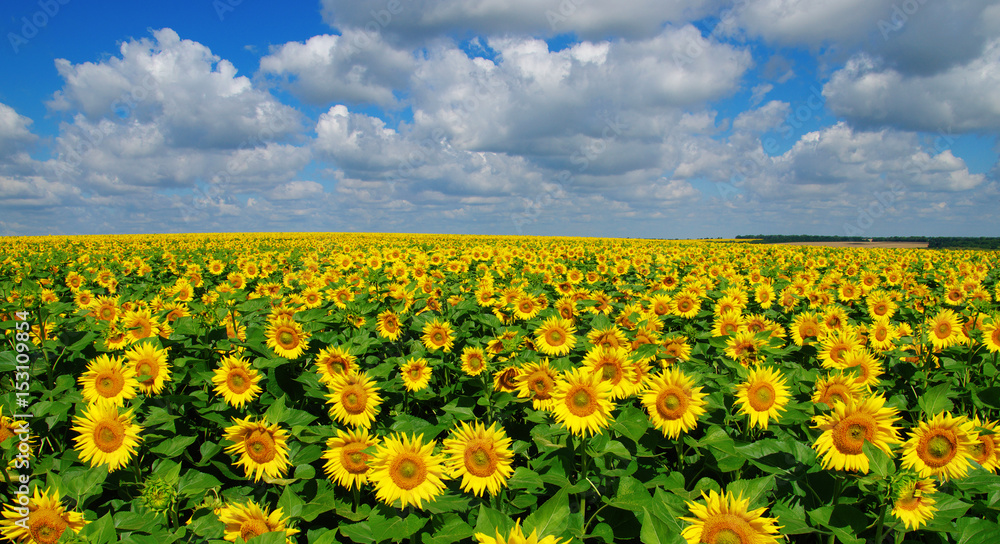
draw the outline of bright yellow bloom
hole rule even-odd
[[[779,418],[779,412],[785,411],[785,407],[790,399],[789,390],[784,379],[777,371],[767,368],[756,368],[751,369],[746,381],[738,385],[736,398],[740,408],[740,413],[748,415],[752,425],[767,430],[769,420]]]
[[[599,375],[592,374],[580,369],[575,369],[567,372],[557,384],[553,395],[554,405],[552,412],[557,422],[571,431],[575,435],[585,436],[589,433],[596,434],[611,424],[611,415],[614,405],[611,401],[611,384],[601,380]]]
[[[507,479],[513,474],[512,463],[513,453],[511,449],[511,439],[507,437],[502,427],[497,430],[495,422],[488,428],[478,421],[473,425],[462,422],[443,443],[444,447],[443,453],[448,456],[446,465],[454,479],[461,478],[461,490],[471,491],[477,496],[481,496],[485,490],[491,495],[495,495],[506,486]]]
[[[52,544],[58,542],[66,529],[70,529],[73,533],[77,533],[88,523],[81,513],[69,510],[63,505],[58,491],[53,491],[50,487],[41,492],[39,487],[35,487],[26,507],[28,512],[26,517],[20,509],[24,506],[7,504],[3,512],[3,519],[0,523],[0,534],[9,541],[25,544]]]
[[[389,505],[394,505],[398,500],[402,509],[411,503],[421,510],[424,503],[433,501],[445,491],[444,479],[446,478],[443,456],[433,454],[435,443],[433,439],[424,445],[422,434],[415,437],[409,435],[393,434],[379,445],[372,461],[369,479],[375,487],[377,498]]]
[[[675,440],[682,432],[687,432],[695,428],[699,417],[705,413],[705,395],[700,387],[695,388],[693,378],[685,375],[676,367],[672,367],[661,374],[651,376],[649,386],[641,400],[654,426],[662,431],[665,436]]]
[[[898,429],[892,424],[899,419],[897,409],[885,407],[885,397],[875,396],[847,405],[839,402],[835,402],[831,413],[814,417],[815,427],[823,432],[812,447],[820,454],[823,468],[868,473],[870,469],[868,458],[863,451],[863,443],[867,441],[887,454],[892,455],[889,445],[899,442]]]
[[[708,543],[713,544],[777,544],[779,538],[777,518],[762,517],[767,508],[749,509],[750,500],[736,494],[718,493],[712,489],[707,496],[702,492],[705,504],[686,502],[692,516],[679,518],[692,524],[682,530],[682,537],[690,544]]]
[[[244,467],[248,478],[252,475],[255,482],[265,475],[270,478],[279,478],[290,466],[288,455],[289,451],[287,443],[288,432],[280,428],[278,424],[269,424],[265,418],[255,422],[251,418],[239,419],[233,418],[234,425],[227,428],[225,438],[235,444],[226,447],[225,451],[232,455],[238,455],[239,459],[233,464]]]
[[[219,517],[220,521],[225,524],[224,539],[235,543],[239,537],[246,541],[254,537],[270,532],[284,532],[286,536],[286,544],[293,544],[290,536],[298,533],[298,529],[286,528],[287,519],[283,519],[283,510],[279,508],[270,513],[251,500],[244,504],[230,504],[222,508]]]

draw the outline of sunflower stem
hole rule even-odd
[[[885,516],[888,504],[884,499],[882,503],[877,521],[877,526],[876,533],[875,544],[880,544],[883,540],[883,536]]]
[[[352,512],[357,514],[360,503],[360,485],[356,485],[352,487]]]
[[[586,480],[587,476],[587,458],[586,449],[587,439],[586,434],[580,437],[578,446],[580,458],[580,474],[578,480],[578,482]],[[579,493],[579,510],[582,519],[586,519],[585,513],[586,505],[586,489]]]
[[[843,477],[836,478],[833,499],[832,497],[831,507],[835,510],[840,498],[843,488],[844,481]],[[828,538],[828,544],[836,544],[836,534],[831,533]]]

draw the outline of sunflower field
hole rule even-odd
[[[994,432],[1000,412],[1000,275],[997,252],[768,246],[731,242],[362,234],[226,234],[3,238],[0,273],[0,446],[5,466],[0,541],[24,543],[199,543],[304,544],[400,542],[725,544],[816,543],[995,543],[1000,533],[1000,461]]]

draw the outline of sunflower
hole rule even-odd
[[[78,378],[84,398],[91,404],[98,404],[104,406],[123,406],[126,400],[136,396],[136,391],[139,387],[134,368],[126,365],[121,357],[110,357],[106,354],[99,356],[88,364],[87,371]]]
[[[270,321],[266,329],[267,346],[271,348],[278,356],[291,360],[298,358],[307,348],[309,335],[304,332],[299,324],[289,317],[281,317]]]
[[[628,340],[624,333],[615,325],[610,325],[604,328],[596,328],[592,330],[587,334],[587,338],[594,346],[608,348],[616,348],[628,345]]]
[[[680,317],[688,319],[695,317],[701,309],[701,297],[696,293],[685,290],[675,296],[673,302],[673,312]]]
[[[320,382],[329,386],[332,385],[334,376],[338,374],[343,374],[357,368],[357,360],[355,356],[350,354],[346,349],[339,347],[328,347],[321,350],[317,355],[314,361],[320,375]]]
[[[879,317],[874,319],[868,331],[868,343],[873,349],[881,351],[892,349],[894,345],[894,341],[899,337],[897,328],[893,326],[887,317]]]
[[[726,348],[723,350],[725,355],[745,366],[757,361],[760,349],[764,344],[764,340],[758,340],[755,334],[745,330],[740,330],[726,340]]]
[[[516,392],[518,388],[518,378],[522,373],[522,369],[514,364],[503,368],[494,373],[494,391]]]
[[[413,392],[421,390],[428,386],[432,375],[432,369],[428,362],[423,358],[409,358],[400,368],[400,374],[407,390]]]
[[[641,398],[642,403],[646,409],[654,426],[662,431],[664,435],[672,439],[677,438],[681,432],[688,432],[696,427],[698,418],[705,413],[705,402],[701,387],[694,388],[694,380],[684,374],[675,366],[661,374],[651,376],[648,388]]]
[[[488,357],[485,351],[480,347],[467,346],[463,351],[461,357],[461,370],[470,376],[479,376],[487,367],[487,363]]]
[[[369,455],[365,450],[376,445],[378,441],[370,435],[366,428],[347,431],[338,430],[336,437],[329,438],[326,443],[327,448],[323,455],[325,460],[324,469],[329,479],[348,489],[355,487],[359,488],[367,482]]]
[[[705,501],[705,505],[695,502],[686,502],[692,516],[679,518],[692,524],[680,533],[688,544],[777,544],[779,537],[777,519],[764,517],[765,508],[749,509],[750,499],[743,499],[740,494],[720,493],[712,489],[708,495],[701,493]]]
[[[379,389],[371,378],[365,372],[352,371],[345,374],[339,374],[334,377],[334,381],[331,387],[332,392],[327,395],[327,403],[333,405],[330,410],[332,416],[339,422],[356,427],[369,428],[379,411],[379,406],[382,400],[378,393]]]
[[[233,543],[240,539],[246,541],[256,536],[271,532],[283,532],[286,537],[286,544],[292,544],[291,536],[299,532],[296,528],[286,528],[287,519],[283,519],[283,509],[279,508],[270,513],[251,500],[244,504],[230,504],[222,508],[219,514],[219,520],[225,524],[224,539]]]
[[[170,368],[167,362],[167,350],[160,348],[149,342],[145,342],[132,349],[125,352],[124,355],[131,365],[137,378],[139,390],[146,395],[157,395],[162,391],[165,381],[171,381]]]
[[[393,341],[398,340],[402,332],[402,328],[399,320],[399,316],[392,310],[386,310],[378,314],[377,319],[377,332],[380,337]]]
[[[88,523],[81,513],[67,510],[62,503],[58,490],[54,491],[50,488],[41,491],[36,486],[30,498],[25,495],[27,515],[24,514],[24,506],[17,507],[7,504],[3,512],[3,519],[0,523],[0,534],[9,541],[27,544],[53,544],[58,542],[67,528],[76,534]]]
[[[903,445],[902,464],[904,468],[911,468],[916,471],[924,478],[933,476],[942,480],[964,477],[970,468],[973,450],[978,442],[978,437],[972,422],[963,416],[954,417],[949,413],[939,413],[928,422],[921,421],[916,429],[911,430],[910,438]]]
[[[995,434],[983,434],[977,432],[978,436],[978,443],[972,447],[972,458],[985,469],[995,473],[1000,466],[1000,456],[996,447],[996,443]],[[972,424],[975,429],[982,429],[991,432],[995,432],[996,426],[996,422],[987,420],[981,421],[977,415],[973,420]]]
[[[686,361],[690,358],[691,352],[691,347],[687,342],[686,338],[678,336],[668,337],[663,343],[663,358],[659,361],[662,368],[675,364],[682,361]]]
[[[734,334],[744,326],[745,320],[739,309],[731,309],[716,314],[712,330],[712,336],[719,337],[729,336]]]
[[[545,320],[535,331],[537,340],[536,344],[541,352],[548,356],[558,356],[567,355],[576,344],[576,338],[573,333],[577,331],[570,321],[554,316]]]
[[[868,350],[864,348],[855,348],[846,354],[843,359],[842,364],[838,367],[842,370],[853,369],[857,372],[856,383],[862,386],[873,387],[879,383],[879,378],[883,373],[882,366],[872,353]]]
[[[833,330],[828,329],[828,333],[824,335],[820,343],[820,347],[818,355],[821,365],[825,368],[840,368],[843,363],[845,355],[855,349],[861,347],[861,343],[854,331],[849,329]]]
[[[243,466],[248,478],[252,475],[255,482],[265,475],[270,478],[276,478],[282,475],[290,465],[288,457],[289,449],[287,443],[288,433],[277,424],[269,425],[266,418],[254,422],[251,418],[239,419],[233,418],[233,425],[227,428],[225,438],[235,444],[225,448],[225,452],[240,458],[235,462],[235,466]]]
[[[513,308],[513,313],[518,319],[525,320],[529,320],[535,317],[542,309],[537,300],[527,295],[523,295],[514,301]]]
[[[212,380],[215,385],[215,394],[222,395],[227,403],[235,408],[240,409],[243,405],[256,399],[262,390],[258,383],[261,377],[257,370],[251,367],[248,361],[241,357],[233,355],[224,357],[220,363],[220,367],[215,370]]]
[[[948,309],[944,309],[940,311],[927,322],[928,337],[935,350],[944,349],[960,341],[962,326],[958,316],[954,311]]]
[[[521,370],[516,379],[518,398],[531,398],[533,409],[538,410],[550,410],[554,404],[553,394],[555,390],[555,386],[560,377],[560,373],[551,367],[547,358],[540,363],[527,363]]]
[[[461,487],[462,491],[471,491],[477,496],[482,496],[484,489],[491,495],[496,495],[502,489],[513,472],[511,467],[513,455],[511,448],[511,439],[507,437],[502,427],[497,430],[495,422],[488,429],[479,421],[472,425],[462,422],[459,427],[452,431],[452,437],[443,441],[444,448],[443,452],[447,457],[445,463],[453,478],[462,478]]]
[[[497,528],[494,538],[484,533],[475,533],[474,536],[479,544],[568,544],[571,540],[560,541],[556,537],[551,535],[540,537],[537,533],[537,529],[533,529],[529,535],[525,535],[522,530],[520,524],[520,519],[515,521],[515,527],[511,529],[507,537],[503,537]]]
[[[892,514],[898,519],[904,523],[908,530],[915,530],[932,519],[937,509],[935,505],[937,501],[930,496],[936,492],[934,480],[930,479],[922,479],[909,475],[900,481],[897,488],[893,505]]]
[[[811,342],[810,339],[819,337],[823,331],[818,318],[814,313],[808,312],[803,312],[796,315],[792,322],[791,326],[792,338],[796,345],[801,346]]]
[[[117,302],[117,297],[110,297],[99,295],[90,305],[91,314],[97,319],[110,322],[114,322],[118,320],[119,314],[119,308]]]
[[[989,352],[995,353],[1000,352],[1000,320],[994,318],[990,323],[983,325],[983,342]]]
[[[422,340],[425,347],[430,351],[435,351],[442,348],[445,353],[450,352],[453,345],[454,339],[453,331],[450,324],[444,320],[435,318],[424,324]]]
[[[889,444],[899,443],[898,429],[892,424],[899,419],[896,408],[885,407],[885,398],[881,396],[873,396],[848,405],[838,402],[834,402],[832,413],[814,417],[815,427],[823,431],[813,446],[822,457],[821,462],[824,469],[869,472],[869,461],[863,450],[863,443],[867,441],[891,456]]]
[[[740,413],[748,415],[752,425],[766,430],[770,419],[777,419],[780,412],[785,411],[785,407],[790,400],[789,391],[784,378],[777,371],[767,368],[756,368],[750,370],[747,380],[737,386],[736,400],[740,407]]]
[[[422,510],[424,501],[430,502],[445,491],[444,478],[446,477],[443,456],[433,454],[435,442],[423,443],[423,434],[418,436],[393,434],[379,445],[372,460],[369,478],[375,487],[377,498],[391,506],[398,500],[403,509],[411,503]]]
[[[832,408],[835,402],[839,402],[850,405],[861,398],[863,394],[862,386],[856,380],[853,376],[838,373],[829,375],[816,381],[813,395],[811,399],[813,403],[823,403]]]
[[[135,342],[144,338],[148,338],[159,334],[160,326],[149,309],[138,309],[125,312],[121,319],[120,324],[124,329],[127,329],[126,336],[129,343]]]
[[[632,393],[634,368],[629,364],[628,352],[623,348],[611,348],[593,347],[586,355],[583,362],[587,371],[598,376],[601,380],[609,383],[612,387],[611,400],[622,399]]]
[[[596,434],[611,424],[611,415],[614,405],[610,400],[612,387],[608,382],[602,381],[600,375],[590,373],[580,369],[575,369],[565,373],[563,377],[557,384],[553,395],[554,405],[552,411],[557,422],[568,429],[574,434],[584,436],[590,433]]]
[[[135,453],[140,441],[139,433],[143,427],[132,423],[132,409],[120,413],[116,406],[95,404],[87,407],[81,416],[75,417],[73,430],[80,434],[74,438],[75,448],[79,453],[81,460],[90,463],[92,467],[107,465],[109,472],[124,467]]]

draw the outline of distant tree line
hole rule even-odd
[[[738,235],[734,238],[739,240],[744,239],[751,243],[769,244],[778,243],[817,242],[862,242],[870,240],[874,242],[927,242],[930,249],[979,249],[996,250],[1000,249],[1000,237],[931,237],[909,236],[873,237],[849,236],[803,235]]]

